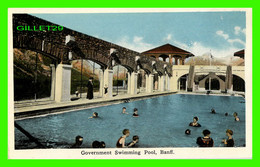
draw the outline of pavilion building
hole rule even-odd
[[[160,46],[144,52],[141,54],[145,54],[144,55],[156,58],[158,61],[160,57],[163,61],[168,62],[171,64],[180,65],[184,65],[185,59],[189,57],[194,56],[193,54],[189,52],[179,48],[170,44],[166,44],[161,46]]]
[[[243,50],[238,51],[234,53],[234,56],[237,56],[244,59],[244,50],[245,52],[244,48]]]

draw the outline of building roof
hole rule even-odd
[[[170,44],[167,44],[160,46],[147,51],[143,52],[143,54],[178,54],[190,56],[194,56],[193,54],[189,52],[179,48]]]
[[[244,50],[244,49],[237,52],[234,53],[234,56],[237,56],[244,59]]]

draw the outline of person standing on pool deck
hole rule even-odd
[[[193,120],[194,121],[190,123],[189,126],[196,127],[201,127],[201,126],[198,122],[198,117],[194,117]]]
[[[228,137],[227,141],[226,139],[222,140],[223,144],[224,143],[226,147],[234,147],[234,139],[232,138],[233,132],[232,130],[228,129],[226,130],[226,134]]]
[[[108,92],[108,88],[107,84],[105,84],[104,89],[104,96],[107,97]]]
[[[239,119],[237,112],[234,112],[233,115],[235,117],[235,121],[240,121],[240,117]]]
[[[136,108],[134,108],[133,118],[134,117],[139,117],[138,113],[138,109]]]
[[[117,148],[123,148],[127,146],[125,146],[125,142],[126,138],[130,135],[130,133],[129,129],[125,129],[122,131],[123,135],[123,136],[120,137],[117,142],[116,145]]]
[[[205,129],[203,132],[204,137],[199,137],[197,138],[197,142],[196,142],[199,146],[200,147],[213,147],[214,143],[213,139],[211,138],[210,137],[211,132],[209,130]]]
[[[92,98],[93,100],[93,77],[90,77],[88,82],[87,85],[88,90],[87,93],[87,99],[91,100]]]

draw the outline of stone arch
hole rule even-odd
[[[114,66],[113,67],[113,92],[114,96],[119,94],[120,93],[126,94],[128,89],[129,77],[129,72],[130,74],[132,70],[131,67],[125,65],[117,64]]]
[[[165,54],[162,54],[158,57],[163,59],[161,60],[165,62],[166,62],[166,59],[170,57],[169,56]]]
[[[211,81],[211,90],[220,90],[220,83],[218,79],[216,78],[212,78]],[[209,78],[207,78],[205,82],[205,89],[208,90],[209,90]]]
[[[181,90],[185,90],[186,92],[187,84],[188,73],[186,74],[184,74],[178,78],[177,83],[177,87],[179,91]]]
[[[233,86],[233,91],[238,91],[245,92],[245,83],[244,79],[237,75],[233,74],[232,79],[233,77],[233,82],[232,80]]]
[[[82,94],[80,93],[85,93],[87,92],[87,88],[86,86],[88,82],[90,77],[93,77],[93,82],[94,92],[99,92],[100,84],[100,78],[99,73],[100,75],[100,70],[103,70],[103,67],[99,65],[96,61],[93,61],[89,59],[76,59],[78,60],[73,60],[73,62],[71,61],[72,68],[71,69],[71,83],[70,92],[71,94],[75,94],[76,90],[78,92],[80,97],[82,97]],[[82,69],[81,71],[81,67],[82,65]]]
[[[188,73],[190,72],[182,71],[178,71],[177,75],[178,73],[177,80],[178,81],[182,76],[190,74]]]
[[[199,82],[199,87],[202,88],[207,88],[205,87],[207,80],[208,82],[209,78],[210,76],[212,81],[213,80],[214,81],[215,79],[219,81],[219,87],[221,91],[225,91],[225,82],[219,77],[214,73],[211,73],[208,75],[200,81]]]

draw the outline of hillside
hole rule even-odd
[[[197,56],[189,58],[185,63],[185,65],[191,65],[189,64],[196,65],[218,65],[222,66],[226,65],[237,66],[244,66],[244,59],[240,58],[241,57],[231,56],[224,57],[218,58],[219,57],[214,57],[209,53],[207,53],[201,56]]]

